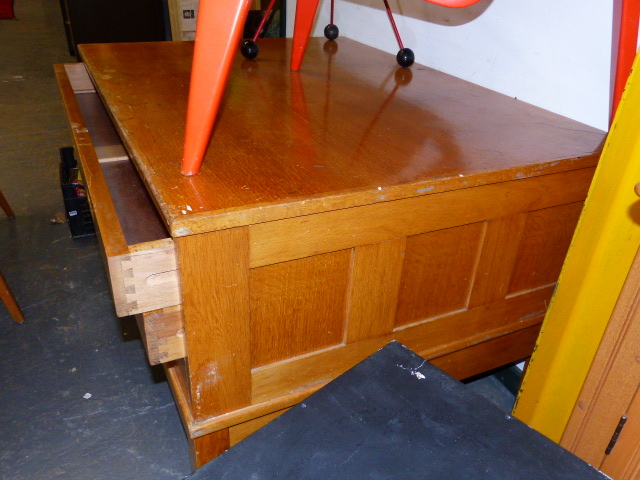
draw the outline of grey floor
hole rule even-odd
[[[179,479],[190,472],[187,442],[163,371],[149,367],[134,322],[116,317],[95,237],[72,239],[66,224],[52,224],[49,220],[64,209],[58,179],[59,148],[72,143],[51,65],[76,60],[68,54],[58,0],[16,0],[16,20],[0,20],[0,187],[18,216],[10,221],[0,211],[0,268],[27,317],[23,324],[15,324],[0,304],[0,478],[23,479]],[[514,398],[491,378],[486,382],[474,382],[478,390],[509,410]]]
[[[14,324],[4,307],[0,306],[0,478],[20,480],[47,479],[179,479],[191,471],[187,443],[170,390],[161,372],[148,366],[134,322],[116,318],[95,238],[72,239],[67,224],[50,224],[50,218],[64,209],[58,179],[59,148],[72,143],[52,68],[53,63],[74,61],[67,49],[58,0],[16,0],[16,20],[0,20],[0,187],[15,211],[17,217],[10,221],[0,211],[0,268],[27,317],[23,324]]]

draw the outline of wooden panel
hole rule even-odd
[[[251,270],[251,338],[252,366],[256,367],[341,343],[344,335],[345,307],[351,259],[351,249],[337,252],[255,269]]]
[[[637,480],[640,476],[640,389],[634,397],[625,413],[627,420],[613,449],[610,454],[605,457],[602,463],[598,468],[604,473],[616,480]]]
[[[467,302],[468,292],[484,227],[483,223],[478,223],[416,236],[408,237],[397,310],[395,325],[405,325],[457,310],[465,309]]]
[[[223,429],[204,436],[196,437],[189,440],[192,467],[194,470],[200,468],[212,459],[218,456],[230,448],[230,440],[229,429]]]
[[[359,247],[355,249],[348,306],[347,335],[346,343],[351,343],[361,340],[391,333],[393,329],[406,242],[405,238],[373,245]]]
[[[639,402],[638,389],[640,382],[640,308],[640,251],[637,252],[606,328],[603,336],[561,439],[561,445],[592,465],[599,467],[605,459],[604,452],[620,419],[624,414],[629,417],[628,423],[634,421],[629,414],[630,405]],[[619,462],[620,453],[616,453]]]
[[[235,445],[274,419],[287,412],[290,408],[286,408],[236,425],[229,428],[230,442],[231,447]]]
[[[80,93],[75,95],[88,130],[91,136],[92,143],[96,147],[100,147],[117,145],[121,145],[122,143],[100,98],[96,92],[90,93]]]
[[[439,357],[430,359],[431,363],[458,379],[464,379],[494,369],[499,366],[523,360],[530,356],[538,336],[543,315],[537,318],[538,324],[525,328],[507,336],[503,336]]]
[[[526,218],[525,214],[521,214],[489,221],[482,245],[482,250],[474,277],[473,285],[468,304],[469,308],[485,304],[501,299],[506,296],[513,268],[523,232]]]
[[[164,369],[179,413],[183,424],[189,436],[197,436],[194,432],[194,420],[191,407],[191,402],[188,383],[189,383],[187,370],[186,359],[179,359],[179,360],[168,362],[163,364]],[[215,428],[214,430],[218,430],[228,427],[227,425]]]
[[[193,421],[187,395],[186,379],[181,365],[185,362],[172,362],[164,365],[185,427],[191,436],[199,436],[241,424],[295,405],[335,377],[394,339],[412,347],[426,358],[438,358],[443,362],[449,354],[455,355],[456,374],[459,378],[468,377],[478,372],[474,365],[481,359],[485,368],[495,368],[503,365],[504,357],[499,351],[496,356],[494,339],[504,338],[504,345],[513,357],[524,358],[532,352],[526,333],[518,334],[523,330],[537,326],[554,288],[550,287],[510,298],[490,308],[482,307],[450,316],[447,322],[436,325],[432,322],[400,330],[397,334],[330,349],[318,353],[255,369],[252,373],[253,404],[198,422]],[[460,349],[464,352],[462,356],[456,354]],[[483,330],[479,325],[483,325],[489,330]],[[520,319],[514,322],[507,319]]]
[[[184,326],[181,307],[177,306],[136,315],[136,319],[140,330],[150,364],[154,365],[167,362],[185,357],[186,351],[184,337]]]
[[[254,404],[270,400],[277,397],[294,393],[334,378],[392,340],[397,340],[426,358],[437,357],[530,326],[539,324],[554,287],[550,287],[507,299],[489,306],[484,306],[446,316],[441,318],[398,330],[392,334],[335,348],[272,365],[268,365],[254,370],[252,377],[252,400]],[[526,346],[520,357],[525,357],[531,353]]]
[[[582,201],[586,196],[593,169],[580,170],[492,185],[488,185],[341,210],[254,225],[250,227],[252,248],[250,261],[253,267],[361,245],[378,243],[384,241],[515,214],[571,202]],[[564,224],[560,220],[558,229]]]
[[[246,229],[239,228],[177,239],[177,248],[180,268],[182,272],[182,304],[185,323],[186,344],[188,353],[187,368],[193,417],[197,421],[248,405],[250,401],[250,337],[248,254],[248,237]]]
[[[229,84],[210,145],[200,174],[184,179],[177,165],[182,155],[192,49],[190,42],[84,45],[80,50],[98,90],[110,108],[118,130],[171,227],[172,235],[182,235],[325,211],[411,196],[516,179],[595,165],[604,136],[603,132],[425,67],[412,68],[412,79],[397,91],[393,88],[393,56],[342,37],[339,52],[329,58],[322,49],[324,38],[310,39],[304,67],[295,77],[290,74],[288,52],[290,39],[265,39],[260,43],[260,69],[246,69],[239,54],[231,70]],[[292,102],[298,82],[303,87],[302,108],[293,108]],[[307,130],[307,156],[301,156],[299,131]],[[569,181],[560,188],[546,190],[542,197],[573,187]],[[180,214],[186,204],[194,208],[191,215]],[[164,75],[148,75],[160,64]],[[247,92],[252,92],[252,107],[247,109]]]
[[[128,158],[122,161],[102,162],[101,166],[123,232],[129,246],[169,238],[168,232],[134,166]],[[160,272],[164,272],[172,269],[173,265],[167,264]],[[167,248],[173,248],[172,243],[167,243]],[[98,148],[95,152],[99,154]]]
[[[133,250],[131,254],[116,256],[108,258],[108,267],[116,311],[119,316],[124,316],[176,305],[180,303],[180,288],[174,244],[171,238],[161,241],[138,245],[139,251]]]
[[[557,281],[579,217],[582,210],[582,201],[532,212],[528,215],[523,236],[515,263],[511,281],[508,291],[509,294],[534,288],[549,284]]]

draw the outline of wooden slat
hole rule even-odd
[[[191,405],[194,420],[198,421],[249,405],[251,388],[250,379],[250,329],[248,261],[248,233],[244,227],[177,239],[177,249],[182,282],[182,305],[185,322],[186,347],[188,352],[187,367]]]
[[[259,224],[250,226],[251,244],[251,266],[255,267],[367,244],[372,244],[394,239],[515,214],[583,200],[586,195],[593,170],[591,168],[537,177],[507,183],[495,184],[353,208]]]
[[[372,245],[361,246],[355,249],[350,285],[348,305],[346,343],[351,343],[362,340],[391,333],[394,327],[394,322],[406,243],[406,239],[399,239]]]
[[[345,313],[345,306],[351,260],[351,249],[254,269],[251,272],[251,338],[252,368],[332,346],[342,342]]]
[[[483,223],[476,223],[415,236],[408,238],[395,322],[396,326],[405,325],[466,308],[469,286],[471,282],[476,258],[484,227]]]

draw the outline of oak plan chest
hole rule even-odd
[[[336,43],[311,38],[301,72],[288,71],[289,39],[264,39],[258,60],[236,58],[202,170],[191,178],[180,175],[180,167],[193,43],[177,42],[81,45],[82,63],[55,66],[119,315],[137,315],[151,363],[163,363],[192,446],[194,466],[200,466],[392,340],[397,340],[459,379],[529,357],[567,251],[606,133],[419,65],[400,69],[392,56],[341,37]]]

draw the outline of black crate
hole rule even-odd
[[[60,163],[60,181],[65,208],[65,212],[72,237],[81,237],[95,235],[95,229],[89,206],[87,197],[81,194],[83,187],[70,182],[77,170],[72,147],[62,147],[60,151],[61,162]]]

